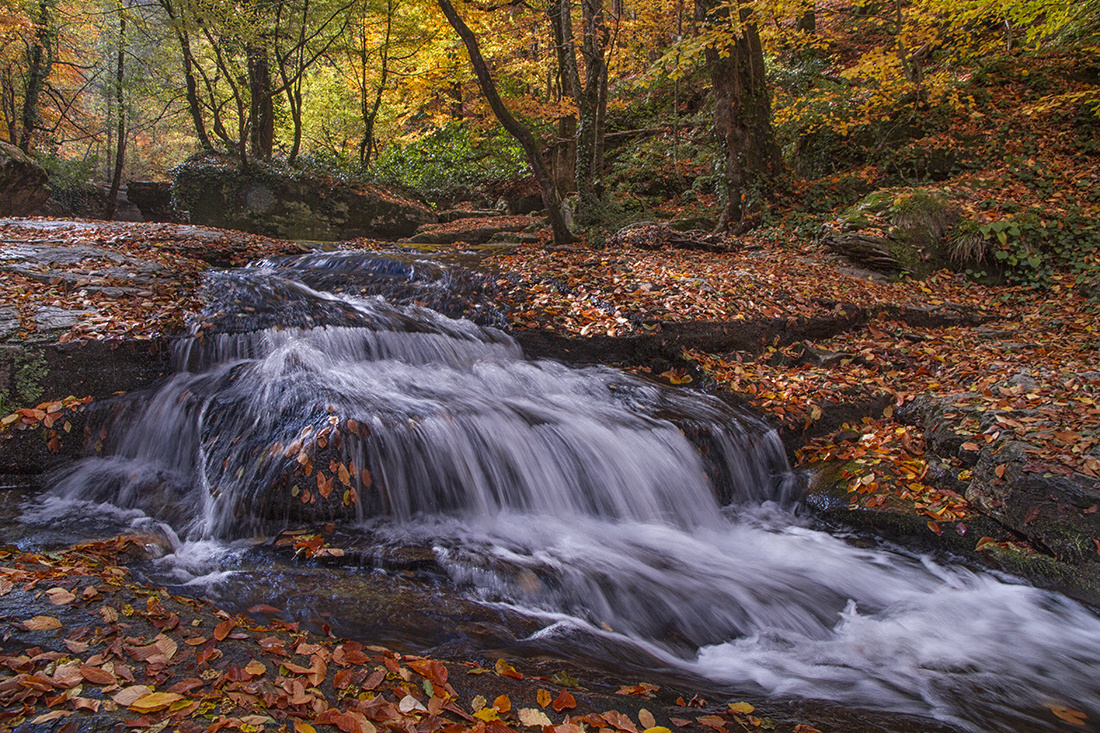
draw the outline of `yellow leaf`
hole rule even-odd
[[[473,713],[474,717],[485,722],[490,722],[500,720],[497,710],[493,708],[486,707]]]
[[[129,705],[129,709],[140,714],[144,714],[158,711],[167,708],[176,701],[183,699],[183,696],[175,693],[155,692],[143,696]]]
[[[672,733],[670,729],[666,727],[662,726],[656,726],[645,729],[644,733]]]
[[[539,688],[536,699],[540,707],[545,708],[551,703],[552,697],[547,690]]]
[[[738,714],[746,715],[751,713],[755,710],[754,706],[746,702],[739,702],[735,703],[730,703],[728,706],[731,712]]]
[[[309,724],[302,721],[296,720],[294,723],[294,729],[295,733],[316,733],[316,729]]]

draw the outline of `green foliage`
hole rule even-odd
[[[471,197],[480,188],[491,182],[519,177],[528,174],[528,166],[521,147],[511,138],[501,131],[483,135],[460,123],[453,123],[437,129],[427,136],[405,145],[393,144],[383,149],[372,168],[372,174],[382,181],[417,191],[430,200],[446,200],[453,201]]]
[[[51,154],[39,154],[36,159],[48,173],[50,185],[54,190],[65,189],[77,189],[87,186],[89,181],[95,180],[100,164],[98,157],[92,156],[81,159],[70,159]]]
[[[45,356],[41,350],[28,348],[17,351],[12,361],[12,405],[4,405],[3,395],[0,395],[0,411],[5,413],[10,409],[36,405],[44,393],[44,382],[49,372]]]

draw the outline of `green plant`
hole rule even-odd
[[[407,145],[391,145],[382,150],[370,172],[381,181],[418,191],[431,200],[468,199],[478,188],[495,181],[517,178],[528,173],[526,159],[519,145],[501,131],[486,135],[478,133],[465,124],[451,123]]]
[[[986,277],[986,271],[973,271],[970,267],[979,265],[985,261],[989,254],[989,240],[988,233],[982,231],[982,225],[973,220],[963,219],[949,230],[946,237],[947,252],[949,261],[953,266],[967,268],[967,273],[976,280]]]

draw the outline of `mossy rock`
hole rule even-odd
[[[239,230],[286,239],[317,241],[335,241],[359,238],[392,239],[411,236],[420,226],[437,221],[434,213],[421,204],[405,199],[379,187],[350,183],[336,179],[322,179],[295,172],[255,166],[244,169],[234,162],[221,158],[191,158],[175,170],[173,193],[177,206],[189,212],[191,223]]]

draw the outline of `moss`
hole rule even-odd
[[[33,349],[27,349],[17,353],[14,360],[12,387],[12,395],[15,402],[21,405],[32,405],[38,403],[45,391],[44,384],[49,372],[45,356],[41,350]]]

